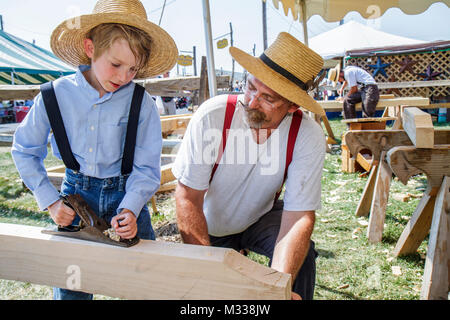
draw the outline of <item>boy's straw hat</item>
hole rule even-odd
[[[230,47],[229,52],[235,60],[250,73],[270,88],[288,100],[302,107],[319,115],[324,115],[325,113],[323,109],[307,92],[317,85],[316,77],[323,67],[323,59],[315,52],[286,32],[282,32],[278,36],[274,43],[264,51],[260,57],[254,57],[235,47]]]
[[[178,55],[178,50],[174,41],[167,32],[157,25],[149,21],[144,7],[139,0],[99,0],[96,4],[92,14],[84,15],[66,20],[56,27],[51,36],[51,47],[56,56],[65,62],[77,67],[82,64],[90,64],[90,59],[85,55],[83,41],[87,33],[92,29],[100,24],[109,23],[125,24],[139,29],[147,33],[152,41],[150,49],[150,57],[147,65],[143,69],[139,70],[135,78],[140,79],[157,76],[171,69],[175,65]]]
[[[333,87],[336,87],[337,83],[339,79],[339,77],[341,67],[339,62],[335,68],[330,68],[328,72],[328,80],[332,81],[333,85]]]

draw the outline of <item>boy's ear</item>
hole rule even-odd
[[[94,48],[93,41],[90,39],[86,38],[85,40],[84,38],[84,49],[87,56],[91,59],[93,59],[94,55]]]

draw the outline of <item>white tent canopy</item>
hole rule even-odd
[[[389,46],[408,45],[423,43],[425,42],[423,41],[395,35],[380,31],[355,21],[349,21],[349,22],[314,37],[309,40],[309,47],[326,59],[330,59],[336,57],[343,57],[346,51],[357,49],[379,47]]]

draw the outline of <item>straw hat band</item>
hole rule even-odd
[[[287,70],[282,67],[276,63],[263,53],[262,53],[260,57],[259,58],[269,67],[276,72],[280,74],[297,85],[298,86],[303,90],[306,91],[309,89],[309,86],[301,80]]]

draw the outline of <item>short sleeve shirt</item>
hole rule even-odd
[[[245,120],[243,108],[238,105],[233,117],[224,154],[210,184],[210,178],[221,140],[227,99],[227,95],[219,95],[205,102],[194,115],[189,124],[172,170],[175,176],[182,184],[197,190],[207,190],[203,207],[210,235],[219,236],[234,234],[244,231],[272,208],[276,194],[282,185],[285,166],[288,134],[293,115],[288,114],[277,128],[264,143],[258,144],[253,140],[251,130]],[[284,200],[284,210],[293,211],[305,211],[321,209],[321,178],[325,153],[325,139],[322,128],[303,112],[303,118],[295,144],[293,158],[288,170]],[[238,99],[243,99],[242,94]]]

